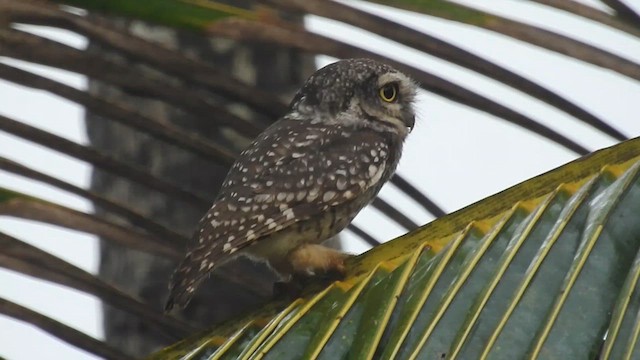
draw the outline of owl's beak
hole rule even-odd
[[[404,122],[405,124],[409,130],[410,133],[413,129],[415,124],[415,115],[411,114],[407,114],[404,118]]]

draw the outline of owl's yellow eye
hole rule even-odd
[[[397,98],[398,91],[397,84],[393,83],[389,84],[387,84],[383,86],[379,89],[379,95],[382,100],[386,102],[394,102]]]

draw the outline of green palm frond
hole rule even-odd
[[[440,358],[454,359],[531,358],[594,358],[601,352],[604,359],[631,359],[639,356],[636,347],[640,326],[636,315],[640,307],[640,220],[640,137],[601,151],[530,180],[435,221],[407,235],[379,246],[349,262],[348,278],[320,289],[311,289],[308,294],[288,304],[276,302],[255,313],[220,326],[205,334],[182,342],[155,355],[149,359],[300,359],[304,359],[369,358],[389,359]]]

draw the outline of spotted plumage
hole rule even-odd
[[[285,278],[294,273],[312,274],[342,269],[345,254],[317,245],[345,228],[360,210],[371,201],[394,172],[400,157],[404,139],[414,124],[413,103],[417,87],[409,78],[389,66],[366,59],[351,59],[337,62],[318,70],[296,94],[286,115],[260,134],[241,155],[228,174],[212,207],[202,219],[186,256],[172,278],[166,309],[187,304],[199,284],[211,270],[238,255],[243,255],[261,261],[265,261]]]

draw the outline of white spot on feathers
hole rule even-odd
[[[377,171],[371,179],[369,183],[369,187],[370,186],[379,182],[384,172],[385,168],[385,164],[383,163],[378,169],[377,167]],[[371,168],[370,166],[369,173],[371,173]]]
[[[328,191],[323,194],[323,199],[322,197],[323,202],[328,202],[334,198],[336,194],[336,192],[332,191]]]
[[[291,220],[295,218],[295,216],[293,210],[294,209],[287,209],[287,210],[283,212],[283,214],[286,218],[287,220]]]
[[[274,196],[271,194],[259,194],[255,196],[255,201],[260,202],[269,202],[273,201]]]
[[[347,183],[346,179],[342,178],[338,178],[336,181],[336,188],[341,191],[345,190],[347,187]]]
[[[316,199],[319,195],[320,189],[316,187],[315,187],[310,190],[309,191],[307,197],[307,201],[310,202]]]
[[[378,170],[378,167],[374,165],[369,165],[368,172],[369,177],[372,178],[375,176]]]

